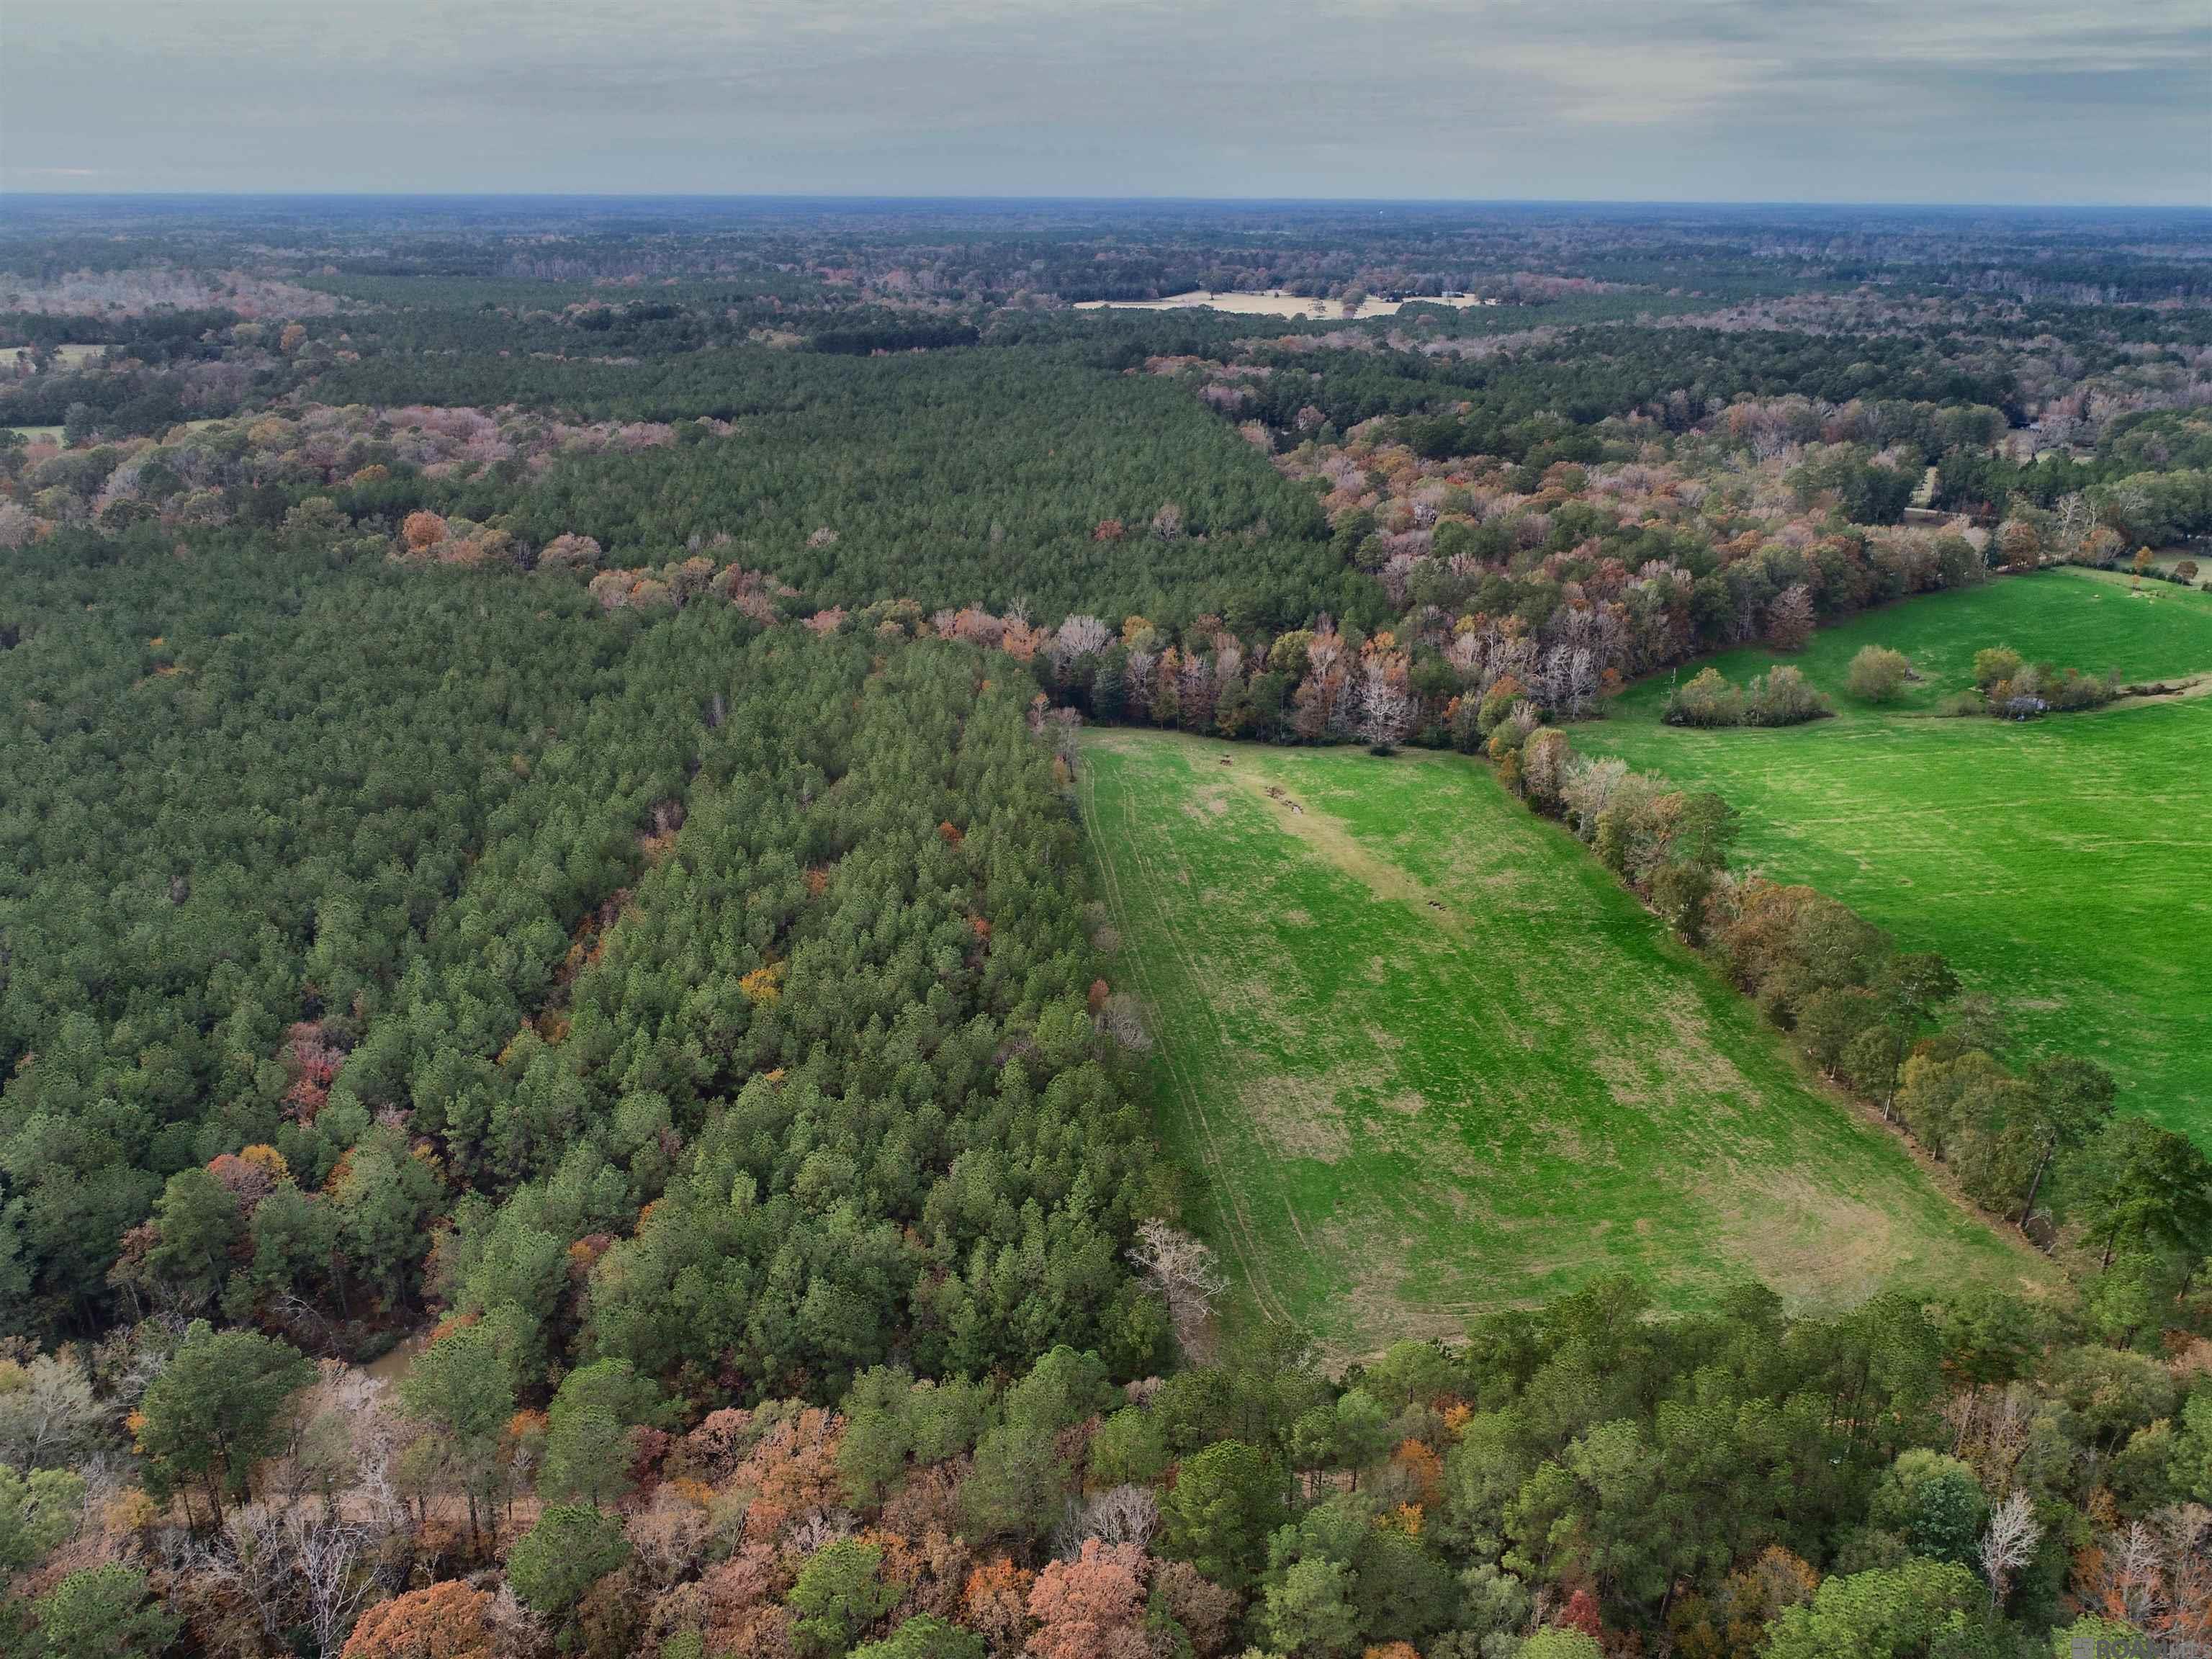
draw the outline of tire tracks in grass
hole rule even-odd
[[[1558,1293],[1608,1262],[1659,1275],[1684,1306],[1747,1270],[1814,1304],[1862,1296],[1890,1264],[1841,1259],[1838,1248],[1887,1217],[1916,1273],[2017,1273],[2013,1260],[1991,1261],[1910,1167],[1892,1169],[1806,1080],[1784,1042],[1616,885],[1565,828],[1528,817],[1480,773],[1421,779],[1401,763],[1237,750],[1234,774],[1216,771],[1220,746],[1161,734],[1097,735],[1076,795],[1107,902],[1137,957],[1123,972],[1164,1041],[1154,1107],[1193,1178],[1208,1183],[1207,1232],[1237,1279],[1239,1310],[1273,1318],[1290,1303],[1329,1331],[1325,1345],[1346,1358],[1418,1323],[1444,1332],[1471,1312]],[[1404,1080],[1425,1104],[1401,1142],[1395,1119],[1330,1180],[1311,1187],[1295,1147],[1353,1054],[1339,1039],[1371,1017],[1413,1048]],[[1353,1024],[1308,1030],[1306,994],[1386,1000],[1370,1011],[1332,1002]],[[1339,1106],[1366,1125],[1386,1101],[1361,1084]],[[1503,1023],[1498,1033],[1462,1032],[1454,999]],[[1595,1049],[1585,1027],[1610,1008],[1621,1029]],[[1279,967],[1310,957],[1328,973],[1277,980]],[[1319,957],[1303,924],[1318,921],[1336,930]],[[1292,788],[1304,811],[1266,795],[1271,782]],[[1454,850],[1469,836],[1486,855],[1470,863]],[[1372,973],[1385,960],[1404,970],[1387,986]],[[1315,1206],[1317,1227],[1308,1234],[1298,1202]]]
[[[1200,1088],[1188,1073],[1173,1042],[1162,1042],[1161,1054],[1176,1094],[1199,1132],[1201,1158],[1231,1229],[1231,1244],[1263,1310],[1287,1320],[1288,1312],[1273,1291],[1265,1265],[1265,1250],[1244,1202],[1241,1182],[1234,1178],[1226,1134],[1216,1133]],[[1164,901],[1156,868],[1142,849],[1133,796],[1125,790],[1121,802],[1126,847],[1138,870],[1139,883],[1148,898],[1150,910],[1198,1001],[1206,1001],[1194,988],[1204,981],[1180,945],[1174,923]],[[1157,986],[1146,952],[1139,951],[1133,961],[1142,990],[1157,1029],[1167,1031],[1166,1003]],[[1122,894],[1117,870],[1113,878],[1114,898],[1127,938],[1133,942],[1140,937],[1130,904]],[[1225,1042],[1216,1024],[1216,1046],[1225,1050]]]
[[[1145,851],[1139,836],[1133,796],[1124,792],[1124,820],[1129,829],[1128,843],[1134,860],[1146,878],[1144,884],[1168,943],[1190,985],[1199,987],[1209,983],[1204,967],[1182,945],[1183,932],[1176,927],[1164,896],[1167,890],[1163,872]],[[1310,1283],[1323,1267],[1287,1193],[1270,1180],[1271,1188],[1280,1201],[1308,1265],[1307,1282]],[[1198,994],[1195,998],[1211,1026],[1217,1051],[1225,1062],[1233,1047],[1218,1014],[1217,996]],[[1280,1317],[1291,1317],[1277,1299],[1273,1304]],[[1201,1118],[1211,1137],[1211,1123],[1200,1107]],[[1265,1173],[1264,1159],[1255,1157],[1253,1162]],[[1263,1285],[1264,1299],[1273,1299]],[[1197,1094],[1194,1088],[1188,1092],[1194,1102]]]
[[[1133,794],[1124,792],[1123,811],[1128,845],[1165,941],[1193,990],[1193,1000],[1204,1010],[1217,1053],[1225,1063],[1232,1048],[1212,997],[1195,989],[1208,981],[1202,966],[1182,945],[1182,935],[1166,902],[1164,872],[1144,850]],[[1240,1184],[1231,1179],[1235,1155],[1231,1136],[1216,1136],[1198,1087],[1188,1081],[1179,1061],[1173,1066],[1179,1091],[1195,1111],[1210,1146],[1219,1152],[1213,1164],[1221,1179],[1229,1180],[1238,1224],[1253,1246],[1255,1261],[1264,1260],[1263,1247],[1243,1206]],[[1282,1319],[1291,1317],[1267,1282],[1264,1267],[1254,1273],[1256,1299]],[[1289,1199],[1277,1185],[1274,1188],[1312,1268],[1319,1266]],[[1264,1162],[1255,1157],[1252,1161],[1264,1173]],[[1155,1000],[1155,1015],[1158,1018],[1160,1005]]]
[[[1174,954],[1188,983],[1196,988],[1210,982],[1203,964],[1183,945],[1184,931],[1177,927],[1164,896],[1167,890],[1164,870],[1146,854],[1139,839],[1133,797],[1124,794],[1125,820],[1130,827],[1130,844],[1133,858],[1146,876],[1145,890],[1152,898],[1152,907]],[[1195,999],[1206,1012],[1218,1053],[1225,1063],[1233,1046],[1218,1013],[1219,995],[1200,994]],[[1274,1189],[1311,1269],[1320,1265],[1290,1198],[1278,1184]],[[1223,986],[1222,994],[1231,994]]]
[[[1288,1322],[1292,1316],[1273,1290],[1265,1267],[1264,1253],[1237,1183],[1230,1178],[1224,1152],[1197,1089],[1186,1075],[1172,1042],[1159,1043],[1161,1059],[1185,1115],[1198,1128],[1200,1154],[1220,1209],[1229,1223],[1228,1242],[1263,1313]],[[1094,848],[1109,905],[1120,925],[1139,990],[1158,1029],[1166,1036],[1165,1007],[1149,968],[1111,848],[1100,823],[1093,764],[1084,765],[1079,783],[1078,801],[1084,828]],[[1121,811],[1129,854],[1141,867],[1147,863],[1138,844],[1133,796],[1123,790]],[[1151,908],[1186,971],[1190,970],[1154,884],[1148,884],[1153,895]],[[1192,985],[1202,984],[1202,977],[1193,972]]]

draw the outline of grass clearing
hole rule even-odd
[[[1911,601],[1823,631],[1794,659],[1746,650],[1715,660],[1737,683],[1778,661],[1793,661],[1835,701],[1838,718],[1789,729],[1688,730],[1661,724],[1666,677],[1631,688],[1606,721],[1575,728],[1575,744],[1721,793],[1745,816],[1740,856],[1778,878],[1814,884],[1891,931],[1905,948],[1943,951],[1971,988],[1998,999],[2021,1055],[2064,1050],[2099,1060],[2121,1079],[2122,1105],[2212,1146],[2212,696],[2130,702],[2024,725],[1935,715],[1941,697],[1968,684],[1976,649],[2008,644],[2028,658],[2142,680],[2212,673],[2212,595],[2084,570],[2056,570]],[[1905,651],[1923,678],[1888,708],[1862,704],[1843,690],[1850,658],[1868,643]]]
[[[1892,1284],[2050,1281],[2040,1260],[1986,1228],[1937,1191],[1900,1142],[1809,1085],[1747,1004],[1662,929],[1577,842],[1505,795],[1486,769],[1455,756],[1279,750],[1120,730],[1087,734],[1079,786],[1089,841],[1123,942],[1114,973],[1144,997],[1154,1027],[1157,1121],[1169,1149],[1194,1174],[1193,1218],[1234,1267],[1246,1309],[1304,1322],[1339,1355],[1364,1352],[1400,1335],[1455,1334],[1474,1313],[1554,1296],[1609,1269],[1643,1272],[1679,1308],[1755,1275],[1806,1306],[1839,1306]]]
[[[61,371],[78,370],[109,349],[106,343],[71,343],[58,344],[54,348],[55,367]],[[9,352],[11,366],[27,368],[31,361],[31,352],[28,347],[0,349]]]

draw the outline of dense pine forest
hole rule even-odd
[[[1698,659],[1751,647],[1792,654],[1835,623],[2069,564],[2123,573],[2136,593],[2212,588],[2212,234],[2202,215],[887,204],[275,201],[13,203],[0,231],[0,1650],[27,1654],[831,1659],[1577,1659],[2066,1655],[2084,1637],[2177,1659],[2212,1650],[2212,1138],[2157,1126],[2093,1054],[2025,1047],[1944,958],[1741,860],[1732,803],[1595,755],[1581,734],[1637,683],[1693,728],[1808,725],[1833,703],[1787,663],[1739,685]],[[1747,1282],[1685,1314],[1636,1277],[1606,1273],[1549,1304],[1480,1310],[1455,1338],[1336,1353],[1242,1297],[1200,1218],[1216,1173],[1164,1152],[1151,1108],[1164,1057],[1074,807],[1086,725],[1473,756],[1747,995],[1840,1113],[1860,1112],[2021,1255],[2017,1285],[1927,1285],[1814,1307]],[[2196,690],[1990,641],[1945,710],[2032,725]],[[1190,291],[1291,296],[1290,315],[1140,307]],[[2178,884],[2202,884],[2202,824],[2168,826]],[[1914,668],[1868,659],[1865,698],[1893,700]]]

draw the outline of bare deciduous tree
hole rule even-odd
[[[301,1507],[287,1510],[284,1527],[289,1554],[319,1656],[329,1659],[339,1652],[376,1583],[364,1563],[370,1542],[368,1528],[340,1518],[335,1512]]]
[[[2008,1595],[2012,1577],[2032,1559],[2043,1529],[2034,1516],[2032,1503],[2025,1492],[2014,1492],[1996,1506],[1979,1546],[1978,1559],[1995,1606],[2002,1606]]]
[[[2056,507],[2056,519],[2051,535],[2052,551],[2070,562],[2080,560],[2089,532],[2094,526],[2094,516],[2083,494],[2075,491],[2061,498]]]
[[[9,1386],[0,1389],[0,1461],[23,1470],[66,1462],[70,1450],[97,1420],[98,1412],[83,1364],[74,1349],[51,1355],[33,1355],[26,1364],[0,1360]]]
[[[370,1391],[349,1419],[358,1481],[352,1495],[355,1502],[380,1529],[404,1527],[409,1511],[399,1488],[398,1461],[410,1442],[422,1434],[422,1427],[402,1418],[392,1408],[387,1389],[363,1376],[362,1380]]]
[[[1101,1030],[1120,1046],[1133,1052],[1147,1051],[1153,1045],[1136,1000],[1127,993],[1116,993],[1108,998],[1100,1011],[1097,1022]]]
[[[2012,1486],[2014,1470],[2027,1447],[2038,1408],[2038,1395],[2028,1385],[2017,1382],[2004,1385],[1987,1385],[1953,1395],[1943,1408],[1943,1414],[1954,1433],[1954,1455],[1972,1466],[1986,1491],[2006,1492]]]
[[[854,1516],[846,1510],[824,1508],[813,1510],[793,1527],[789,1535],[790,1547],[801,1556],[810,1555],[854,1534],[855,1523]]]
[[[1054,669],[1064,671],[1068,665],[1085,656],[1095,655],[1105,650],[1115,640],[1114,631],[1095,615],[1071,615],[1061,623],[1047,650]]]
[[[1071,1500],[1068,1515],[1060,1528],[1056,1552],[1061,1559],[1075,1559],[1085,1541],[1094,1540],[1109,1547],[1130,1544],[1141,1551],[1146,1547],[1158,1528],[1160,1515],[1156,1497],[1149,1487],[1124,1484],[1095,1493],[1079,1501]]]
[[[1137,1243],[1130,1252],[1131,1260],[1156,1284],[1164,1297],[1181,1346],[1195,1358],[1208,1344],[1208,1328],[1212,1306],[1226,1287],[1209,1246],[1156,1218],[1140,1224]]]
[[[368,1528],[319,1504],[252,1504],[237,1506],[226,1515],[221,1531],[204,1543],[177,1534],[172,1571],[228,1589],[250,1607],[271,1644],[283,1646],[289,1632],[304,1624],[324,1659],[338,1654],[376,1583],[366,1563],[372,1536]]]
[[[706,1507],[684,1492],[665,1485],[657,1488],[647,1508],[629,1518],[625,1527],[639,1565],[655,1584],[665,1589],[696,1571],[703,1560],[713,1531],[712,1519]]]
[[[1419,702],[1408,684],[1407,655],[1389,647],[1385,639],[1370,642],[1354,666],[1351,691],[1351,716],[1354,732],[1362,741],[1381,747],[1395,747],[1410,733],[1419,713]]]

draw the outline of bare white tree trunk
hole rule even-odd
[[[321,1659],[334,1659],[344,1644],[364,1604],[374,1588],[374,1577],[364,1568],[370,1538],[367,1528],[313,1508],[296,1507],[286,1512],[284,1530],[288,1551],[306,1606],[307,1621]]]
[[[1056,1553],[1061,1559],[1074,1559],[1079,1555],[1084,1543],[1094,1539],[1109,1547],[1133,1544],[1140,1550],[1146,1548],[1158,1527],[1158,1504],[1151,1488],[1125,1484],[1094,1494],[1079,1501],[1071,1500],[1067,1516],[1058,1530]]]
[[[1979,1547],[1979,1560],[1995,1607],[2002,1607],[2014,1575],[2032,1559],[2043,1529],[2033,1515],[2032,1504],[2025,1492],[2014,1492],[1996,1506]]]
[[[1142,1224],[1130,1258],[1158,1287],[1165,1299],[1181,1346],[1195,1359],[1210,1346],[1209,1325],[1213,1304],[1226,1287],[1209,1246],[1156,1218]]]

